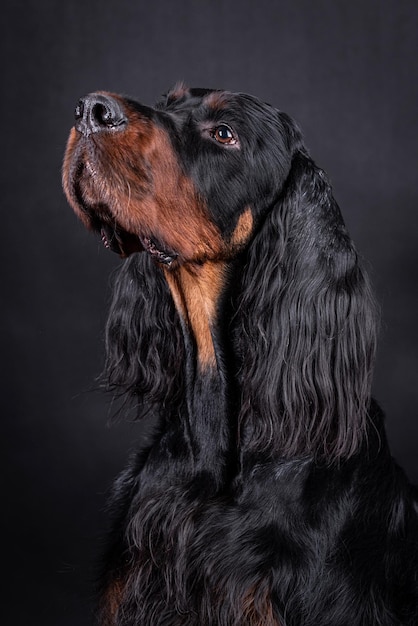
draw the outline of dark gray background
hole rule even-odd
[[[74,106],[79,96],[98,88],[128,93],[149,104],[180,78],[195,86],[219,87],[253,93],[291,114],[301,123],[314,158],[328,171],[348,225],[362,255],[367,259],[384,314],[374,391],[386,411],[393,452],[414,480],[418,481],[418,337],[417,126],[418,3],[414,0],[295,0],[165,1],[67,0],[7,1],[2,3],[1,192],[2,343],[2,521],[5,525],[1,549],[3,565],[1,623],[6,625],[81,626],[89,623],[91,580],[105,517],[103,510],[106,489],[141,433],[132,423],[108,427],[109,402],[100,392],[89,392],[102,364],[102,331],[109,299],[109,274],[121,262],[82,228],[68,207],[61,191],[60,166]]]

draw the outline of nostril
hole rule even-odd
[[[94,93],[80,99],[75,108],[74,114],[76,122],[75,126],[78,131],[85,135],[106,130],[111,130],[120,129],[127,123],[127,119],[119,102],[112,97],[102,93]]]
[[[123,116],[120,115],[120,109],[113,106],[109,103],[104,103],[98,102],[92,106],[91,114],[95,121],[100,125],[109,127],[114,126],[121,124],[124,120]]]

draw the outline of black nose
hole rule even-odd
[[[81,133],[86,135],[107,130],[123,129],[127,122],[127,119],[119,102],[111,96],[99,93],[92,93],[80,99],[75,109],[75,128]]]

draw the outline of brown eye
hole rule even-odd
[[[236,139],[232,130],[226,125],[222,124],[215,128],[212,135],[215,140],[220,143],[225,144],[236,144]]]

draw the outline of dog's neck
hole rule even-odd
[[[174,269],[163,269],[176,307],[181,319],[186,349],[187,404],[189,428],[189,435],[195,467],[199,471],[210,471],[214,476],[214,483],[221,482],[224,471],[224,459],[230,452],[231,426],[227,417],[227,382],[224,377],[222,365],[222,349],[219,344],[218,327],[218,307],[220,296],[224,291],[228,273],[228,264],[224,262],[207,262],[200,264],[179,266]]]

